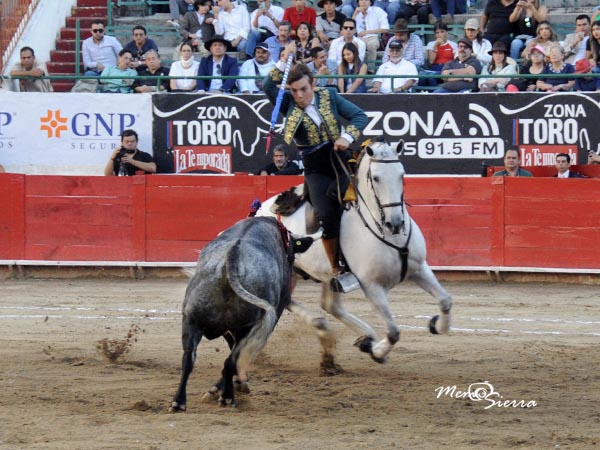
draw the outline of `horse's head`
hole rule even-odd
[[[374,219],[378,220],[374,213],[377,209],[379,213],[378,226],[381,230],[385,229],[393,234],[399,234],[405,223],[404,196],[404,180],[405,170],[398,156],[402,152],[404,141],[400,141],[395,147],[382,140],[378,140],[364,145],[357,172],[358,186],[363,196],[363,200],[367,205]]]

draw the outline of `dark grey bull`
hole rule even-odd
[[[194,274],[187,287],[183,308],[182,342],[183,346],[182,371],[180,383],[171,406],[171,411],[184,411],[186,407],[186,385],[196,358],[196,349],[203,336],[210,340],[224,336],[232,351],[225,361],[221,379],[209,390],[209,396],[223,405],[235,406],[234,387],[234,375],[241,382],[247,381],[246,371],[250,363],[264,347],[282,312],[291,301],[291,282],[294,253],[306,250],[313,241],[313,237],[289,240],[287,230],[281,228],[275,218],[247,218],[223,232],[203,249]]]

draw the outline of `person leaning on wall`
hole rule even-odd
[[[104,173],[105,176],[131,176],[135,175],[137,171],[142,171],[146,174],[152,173],[156,173],[157,167],[151,155],[138,149],[138,134],[132,129],[123,130],[121,137],[121,146],[114,150],[105,168]]]
[[[2,165],[0,163],[0,173],[6,173],[6,172]]]

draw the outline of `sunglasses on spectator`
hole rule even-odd
[[[92,29],[91,31],[94,33],[101,33],[105,31],[104,29]]]
[[[353,30],[356,28],[352,26],[343,26],[343,29],[346,30]]]

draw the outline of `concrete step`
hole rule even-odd
[[[61,39],[56,41],[56,50],[59,51],[75,51],[75,45],[76,41],[73,39],[65,40],[67,39]]]
[[[62,75],[60,74],[74,75],[76,66],[74,61],[70,62],[51,62],[46,63],[47,68],[49,73],[53,75]],[[81,63],[81,69],[83,69],[83,65]]]
[[[76,53],[75,50],[67,51],[52,50],[50,53],[50,60],[53,62],[74,62]]]
[[[106,19],[107,15],[107,9],[106,5],[103,7],[75,7],[72,12],[71,17],[97,17]]]
[[[73,28],[61,28],[59,35],[60,40],[76,40],[77,30]],[[83,40],[90,36],[88,35],[90,34],[89,29],[85,28],[81,28],[83,29],[80,29],[80,39]]]
[[[54,92],[70,92],[75,83],[74,81],[69,81],[65,80],[63,81],[54,81],[51,83],[53,88]]]
[[[71,28],[75,29],[76,27],[77,20],[79,20],[80,24],[80,28],[88,30],[90,29],[93,21],[99,19],[96,17],[68,17],[66,20],[66,28]]]

